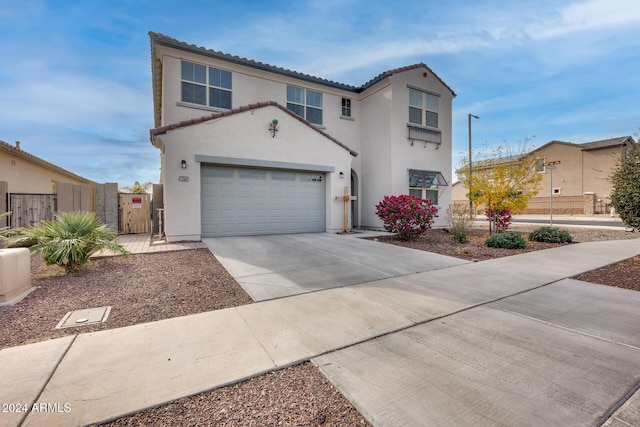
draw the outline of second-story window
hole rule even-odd
[[[287,108],[312,123],[318,125],[322,125],[323,115],[323,93],[314,91],[293,86],[287,86]]]
[[[351,117],[351,99],[347,98],[342,98],[342,104],[341,115],[344,117]]]
[[[409,123],[438,128],[438,97],[429,93],[419,91],[413,89],[409,89]]]
[[[231,72],[186,61],[182,61],[181,66],[181,89],[182,93],[181,100],[185,102],[218,108],[227,109],[232,109],[232,81]]]

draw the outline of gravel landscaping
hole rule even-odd
[[[154,426],[177,427],[188,426],[197,427],[222,426],[371,426],[359,413],[311,363],[307,362],[299,365],[276,371],[239,383],[194,396],[183,398],[166,405],[134,414],[103,425],[113,427]]]
[[[114,328],[252,303],[251,299],[207,249],[132,255],[127,258],[111,258],[93,259],[78,271],[64,275],[61,268],[45,266],[39,258],[32,258],[33,285],[38,288],[15,306],[0,307],[0,349],[78,333]],[[279,425],[285,426],[370,425],[312,364],[307,362],[246,381],[183,399],[107,423],[112,426],[175,425],[205,426],[212,425],[240,426]],[[475,229],[469,233],[469,244],[454,243],[452,235],[443,230],[431,230],[415,242],[401,242],[389,237],[380,237],[375,240],[477,261],[560,246],[555,244],[529,242],[525,250],[512,250],[489,248],[484,245],[487,230]],[[640,290],[640,256],[618,264],[580,275],[575,279]],[[68,311],[111,305],[111,312],[107,321],[101,324],[58,330],[53,329]],[[614,230],[567,228],[577,242],[634,238],[639,238],[640,234]],[[515,225],[512,230],[526,232],[538,227]]]
[[[32,256],[32,285],[37,288],[20,302],[12,306],[0,307],[0,348],[31,343],[57,337],[106,329],[110,329],[252,303],[253,301],[207,249],[132,255],[126,258],[116,257],[93,259],[78,271],[64,275],[64,270],[56,266],[45,266],[41,259]],[[112,306],[107,322],[74,328],[53,330],[68,311],[104,306]]]

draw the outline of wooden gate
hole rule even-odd
[[[12,213],[10,216],[10,228],[25,227],[29,227],[42,220],[53,220],[56,210],[56,196],[52,194],[35,194],[11,193],[9,196],[9,209]]]
[[[126,234],[151,233],[150,203],[150,198],[149,194],[137,194],[119,193],[119,228],[121,232]]]

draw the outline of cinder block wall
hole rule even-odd
[[[96,188],[96,214],[101,221],[107,225],[117,230],[119,229],[118,212],[118,187],[117,183],[106,183],[104,184],[98,184]]]

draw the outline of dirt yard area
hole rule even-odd
[[[80,270],[66,275],[57,267],[46,267],[39,258],[32,258],[33,285],[38,288],[17,305],[0,307],[0,348],[36,342],[66,335],[120,327],[252,303],[250,298],[207,249],[133,255],[127,258],[105,258],[92,260]],[[186,398],[111,422],[110,426],[182,425],[201,426],[215,425],[242,426],[280,425],[285,426],[337,426],[370,425],[336,389],[308,362],[213,391]],[[432,230],[415,242],[401,242],[389,237],[377,238],[378,241],[479,261],[530,251],[547,249],[560,245],[529,242],[526,250],[511,250],[488,248],[484,244],[487,234],[486,230],[477,229],[470,232],[468,244],[455,243],[451,235],[443,230]],[[624,262],[580,275],[575,279],[640,290],[640,255]],[[104,324],[58,330],[53,329],[68,311],[101,306],[112,306],[108,320]],[[576,242],[638,238],[640,234],[614,230],[568,229]],[[534,227],[514,226],[513,231],[529,232]]]

